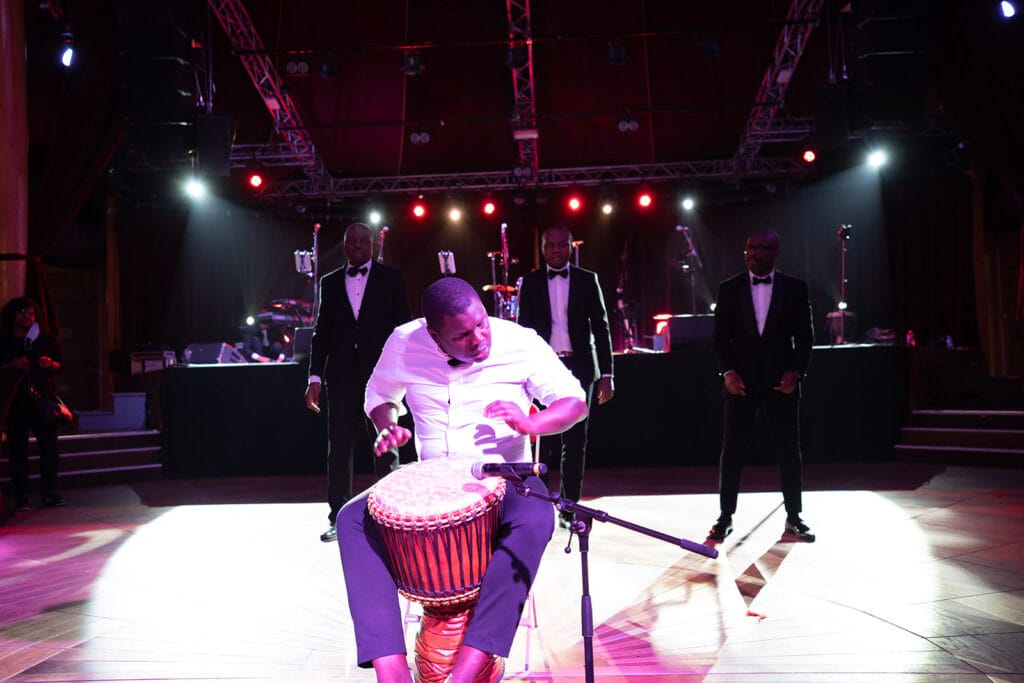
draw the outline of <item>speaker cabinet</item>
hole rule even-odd
[[[293,360],[298,363],[304,363],[308,361],[311,349],[311,342],[315,327],[300,327],[295,329],[293,351]]]
[[[182,354],[182,364],[230,364],[247,362],[240,352],[234,347],[226,343],[195,343],[188,345]]]
[[[685,314],[683,315],[673,315],[669,322],[669,335],[670,349],[674,349],[687,344],[705,344],[713,342],[714,316],[710,314]]]

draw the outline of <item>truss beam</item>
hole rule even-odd
[[[824,0],[793,0],[781,32],[777,39],[771,62],[763,77],[736,154],[739,159],[750,159],[756,157],[764,143],[778,141],[773,138],[774,120],[785,99],[786,90],[806,46],[809,36],[815,25]]]

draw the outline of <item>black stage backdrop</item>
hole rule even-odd
[[[977,343],[970,223],[970,186],[964,175],[951,169],[937,175],[906,170],[886,174],[855,169],[826,180],[742,203],[720,203],[683,215],[673,207],[642,214],[626,211],[610,219],[578,218],[569,222],[552,206],[516,209],[507,217],[510,254],[519,261],[510,267],[510,283],[536,265],[538,230],[554,222],[567,222],[581,240],[580,265],[599,272],[618,348],[623,348],[620,311],[626,311],[638,322],[640,346],[649,346],[655,313],[693,313],[689,275],[678,266],[684,251],[677,226],[687,225],[695,237],[704,268],[696,273],[697,312],[706,313],[720,281],[742,269],[742,243],[752,229],[769,226],[780,231],[784,245],[778,268],[809,281],[818,343],[829,343],[825,314],[834,310],[839,297],[840,259],[839,224],[853,225],[852,237],[846,244],[847,299],[857,318],[854,340],[870,328],[891,328],[901,335],[913,328],[919,340],[933,341],[951,334],[959,346]],[[312,248],[313,225],[217,200],[193,207],[122,205],[118,211],[125,351],[160,342],[179,351],[192,342],[235,342],[241,320],[278,298],[312,299],[311,282],[295,271],[293,251]],[[492,280],[487,252],[500,249],[500,220],[470,218],[456,227],[437,219],[420,224],[400,217],[389,225],[384,261],[404,271],[414,312],[423,289],[439,275],[437,251],[453,250],[458,275],[481,287]],[[343,258],[339,246],[345,225],[358,217],[341,215],[320,229],[321,274],[339,266]]]

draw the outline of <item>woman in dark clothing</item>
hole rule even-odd
[[[0,365],[27,371],[12,400],[5,427],[8,443],[9,465],[16,510],[30,510],[28,491],[29,472],[28,459],[29,432],[35,433],[38,449],[42,504],[47,507],[59,507],[64,505],[64,501],[57,491],[58,456],[56,427],[44,424],[39,420],[32,396],[34,391],[43,397],[52,398],[56,397],[53,376],[62,369],[63,356],[56,339],[52,336],[41,332],[36,319],[37,307],[29,298],[18,297],[9,301],[0,312]]]

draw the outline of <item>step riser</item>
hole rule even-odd
[[[1019,414],[997,415],[990,414],[986,415],[960,414],[953,413],[947,414],[922,414],[915,411],[909,423],[914,427],[933,428],[968,429],[1011,430],[1024,430],[1024,415]]]
[[[909,445],[959,446],[979,448],[1000,448],[1011,449],[1024,447],[1024,431],[1012,430],[999,431],[995,430],[978,431],[968,430],[959,431],[940,429],[931,429],[927,430],[911,428],[902,428],[901,433],[901,443]]]
[[[161,433],[151,430],[133,432],[60,435],[58,442],[59,463],[58,468],[58,479],[62,488],[125,483],[162,478]],[[34,437],[30,440],[29,459],[29,472],[32,479],[38,479],[39,459]],[[3,456],[0,460],[0,484],[9,490],[10,482],[9,459]],[[36,490],[39,484],[31,483],[30,490]]]
[[[918,446],[897,445],[894,449],[895,459],[904,461],[980,467],[997,467],[1017,469],[1024,469],[1024,450],[1012,450],[994,451],[976,450],[968,448],[945,448],[941,449]]]

